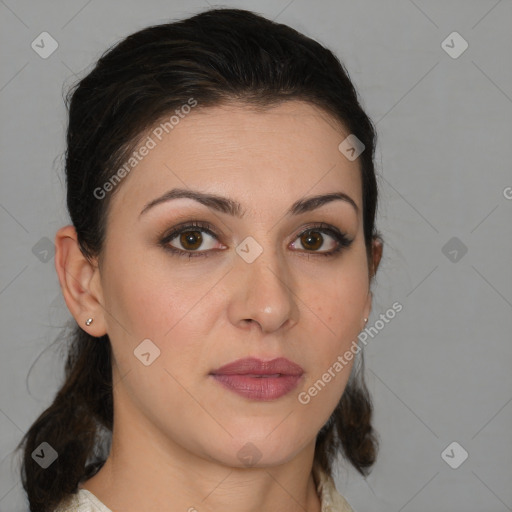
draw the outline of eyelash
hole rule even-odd
[[[195,257],[207,257],[211,250],[197,251],[185,251],[174,247],[168,244],[182,233],[189,231],[198,231],[205,232],[217,240],[219,239],[209,223],[200,221],[194,221],[188,224],[176,227],[164,236],[159,243],[165,250],[177,256],[190,258]],[[331,236],[339,245],[333,250],[320,252],[316,251],[306,251],[307,255],[323,256],[327,257],[334,256],[352,244],[353,240],[351,240],[342,232],[324,223],[319,223],[307,228],[297,235],[296,239],[308,232],[317,232]]]

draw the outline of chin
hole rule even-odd
[[[267,434],[263,436],[251,435],[251,432],[246,430],[244,434],[239,436],[234,435],[229,444],[213,450],[215,453],[210,452],[211,456],[227,466],[241,468],[251,468],[279,466],[292,460],[304,447],[302,437],[295,439],[287,435],[283,435],[271,437]]]

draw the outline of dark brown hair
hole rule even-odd
[[[286,25],[275,23],[249,11],[234,9],[213,9],[182,21],[149,27],[131,35],[105,52],[88,74],[71,88],[66,99],[69,115],[65,169],[67,181],[67,206],[83,253],[87,258],[100,257],[105,238],[109,200],[120,185],[101,201],[93,194],[119,169],[142,135],[164,117],[171,115],[191,98],[197,100],[198,109],[238,100],[255,108],[264,109],[288,100],[302,100],[319,107],[358,138],[366,148],[359,157],[361,170],[364,235],[370,269],[373,239],[380,236],[374,227],[377,204],[377,186],[374,166],[375,132],[372,123],[360,105],[357,94],[344,67],[331,51]],[[67,495],[76,491],[79,482],[88,479],[99,470],[107,457],[113,421],[111,350],[109,337],[93,338],[74,323],[65,370],[65,379],[53,402],[34,422],[17,448],[23,448],[22,480],[33,512],[49,512]],[[329,475],[338,453],[342,453],[361,474],[366,475],[376,458],[377,440],[371,424],[372,406],[362,373],[354,370],[337,407],[316,438],[315,460]],[[59,456],[47,469],[42,469],[30,455],[43,442],[48,442]]]

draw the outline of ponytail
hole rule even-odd
[[[65,376],[64,381],[53,402],[37,419],[22,439],[18,447],[23,449],[21,473],[23,486],[27,494],[31,512],[51,512],[67,495],[76,492],[79,482],[93,476],[102,466],[106,457],[105,449],[98,451],[102,446],[100,439],[102,433],[111,433],[113,420],[112,380],[110,343],[106,335],[100,338],[93,337],[77,326],[74,332],[65,367]],[[58,456],[48,467],[44,468],[38,463],[36,454],[43,454],[51,449],[47,447],[40,448],[41,443],[48,443]]]
[[[331,416],[317,436],[315,450],[315,461],[327,474],[332,474],[332,463],[337,459],[338,453],[342,452],[345,457],[362,476],[367,476],[377,457],[379,443],[372,425],[373,405],[363,377],[364,373],[364,357],[361,353],[360,367],[353,369],[342,396]]]

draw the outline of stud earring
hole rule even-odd
[[[365,325],[367,323],[368,319],[369,318],[364,318]]]
[[[92,324],[93,320],[93,318],[88,318],[85,323],[86,326],[90,326]]]

